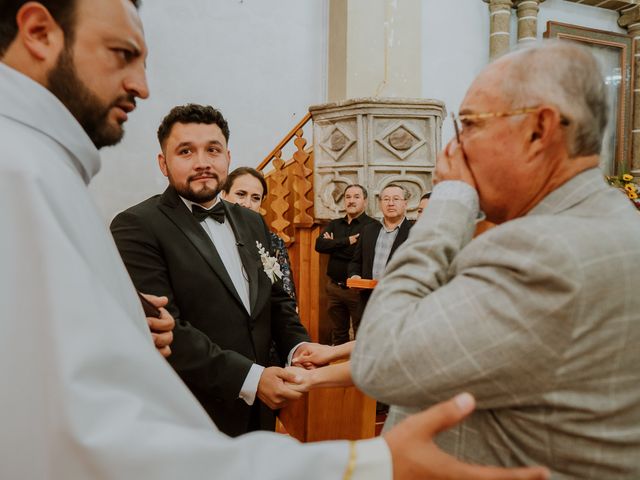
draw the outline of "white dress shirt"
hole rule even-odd
[[[228,274],[248,313],[250,313],[250,297],[248,276],[242,263],[233,229],[228,221],[220,223],[210,217],[206,217],[201,223],[218,252]],[[251,367],[241,387],[239,395],[249,406],[254,404],[260,379],[265,367],[254,363]],[[290,364],[296,349],[305,342],[301,342],[293,347],[288,354],[287,364]],[[191,212],[194,202],[180,197]],[[207,210],[211,209],[221,200],[218,197],[210,208],[201,207]]]

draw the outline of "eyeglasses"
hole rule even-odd
[[[399,196],[393,197],[388,197],[386,196],[381,198],[381,202],[387,204],[394,202],[392,203],[398,203],[405,200],[404,199],[404,198]]]
[[[456,135],[456,139],[460,144],[460,136],[463,131],[465,123],[491,118],[496,118],[520,115],[531,113],[538,111],[539,107],[528,107],[509,111],[489,112],[483,112],[483,113],[455,115],[452,111],[451,116],[453,122]],[[560,123],[563,125],[569,125],[570,121],[565,116],[561,115],[560,118]],[[471,126],[468,124],[467,129]]]

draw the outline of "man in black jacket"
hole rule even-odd
[[[408,192],[402,185],[392,183],[387,185],[380,193],[380,208],[383,214],[382,224],[377,222],[371,223],[363,228],[352,259],[348,267],[348,274],[349,278],[377,279],[381,277],[388,262],[396,250],[407,238],[414,221],[408,220],[405,216],[407,206]],[[371,290],[361,290],[361,300],[364,307],[371,293]]]
[[[359,294],[346,286],[347,272],[348,266],[353,256],[362,229],[368,224],[376,221],[365,213],[367,194],[366,188],[358,184],[346,186],[344,193],[345,216],[331,221],[322,231],[316,240],[315,248],[318,253],[326,253],[330,255],[327,270],[328,282],[326,286],[327,304],[327,312],[332,323],[331,339],[333,346],[349,342],[349,330],[351,325],[356,334],[362,315],[362,305]]]
[[[166,191],[128,209],[116,216],[111,225],[113,236],[135,286],[140,291],[168,297],[167,309],[175,319],[174,340],[169,361],[220,429],[232,436],[255,430],[273,430],[275,422],[273,410],[300,396],[285,383],[296,379],[279,367],[262,367],[268,364],[272,338],[282,359],[289,358],[300,344],[310,340],[297,315],[294,302],[283,290],[276,262],[272,262],[269,232],[261,216],[250,210],[218,199],[218,192],[227,175],[230,155],[227,145],[229,134],[228,125],[220,113],[211,107],[187,105],[173,108],[160,125],[158,137],[162,151],[158,156],[160,169],[170,182]]]

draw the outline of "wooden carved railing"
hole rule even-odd
[[[268,211],[272,213],[273,218],[270,223],[271,228],[284,240],[287,245],[291,245],[293,238],[284,231],[292,223],[286,218],[286,214],[290,207],[286,199],[290,195],[286,185],[287,179],[287,174],[284,170],[285,162],[281,157],[283,151],[279,150],[276,153],[272,163],[274,170],[268,175],[269,189],[272,200],[264,205],[263,208],[269,205]]]
[[[276,146],[256,168],[265,174],[269,191],[263,206],[263,212],[269,226],[289,245],[294,242],[293,226],[311,226],[313,222],[313,185],[312,181],[313,155],[312,150],[306,150],[307,141],[304,137],[304,131],[307,126],[311,117],[309,112]],[[282,151],[292,143],[297,148],[290,159],[286,160],[282,159]]]
[[[314,221],[313,214],[309,212],[313,207],[313,187],[312,178],[313,170],[309,167],[311,163],[311,154],[306,152],[304,148],[307,142],[303,137],[303,129],[296,130],[294,143],[297,149],[293,155],[294,162],[293,166],[293,170],[296,181],[294,181],[294,190],[296,194],[294,204],[295,213],[294,220],[294,225],[308,228],[312,227]],[[307,197],[311,195],[311,200]]]
[[[270,228],[285,241],[288,247],[292,270],[298,295],[298,307],[301,320],[309,332],[313,340],[318,341],[319,323],[318,309],[320,286],[319,256],[314,249],[314,244],[319,228],[314,222],[313,209],[313,150],[307,147],[310,136],[311,115],[307,114],[301,120],[274,148],[256,168],[263,172],[267,181],[268,194],[263,204],[263,213]],[[283,151],[291,146],[295,149],[290,159],[283,159]]]

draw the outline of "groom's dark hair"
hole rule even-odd
[[[210,106],[206,106],[195,104],[185,104],[187,105],[177,106],[172,108],[162,121],[157,131],[158,140],[164,153],[166,141],[170,134],[173,125],[177,123],[186,124],[190,124],[194,123],[201,124],[216,124],[220,129],[228,144],[230,133],[228,124],[220,111]]]

